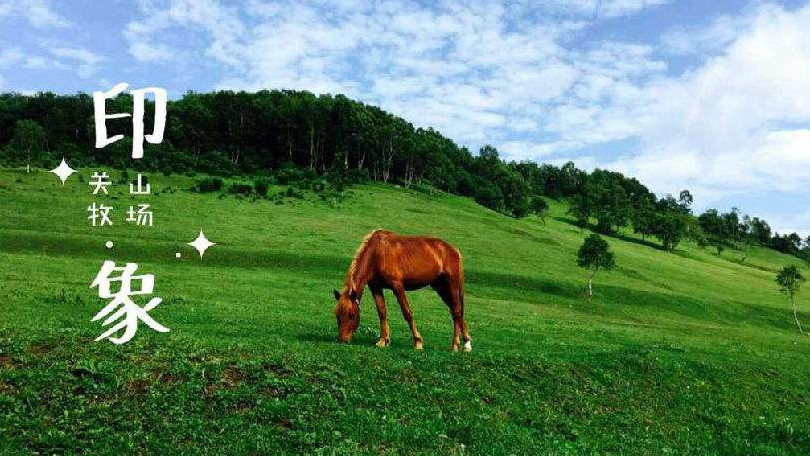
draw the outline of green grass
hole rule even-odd
[[[86,169],[62,187],[53,175],[0,169],[0,453],[141,453],[488,454],[803,454],[810,448],[810,339],[797,333],[788,304],[773,282],[777,268],[797,260],[757,247],[743,265],[740,252],[728,250],[719,257],[688,243],[668,254],[634,237],[608,238],[619,268],[597,274],[593,302],[582,298],[586,271],[576,267],[575,253],[587,233],[571,224],[561,203],[553,203],[546,224],[534,216],[519,221],[489,211],[467,199],[378,185],[356,186],[336,207],[309,193],[304,199],[284,198],[285,203],[189,192],[193,178],[150,175],[154,194],[134,199],[120,183],[108,197],[92,197]],[[379,323],[368,293],[364,299],[360,329],[351,345],[338,345],[331,289],[338,288],[358,243],[368,231],[380,227],[404,233],[436,235],[454,244],[463,252],[467,279],[465,301],[474,349],[473,353],[449,353],[453,327],[446,307],[430,289],[410,293],[416,321],[425,340],[424,352],[412,351],[410,335],[391,293],[386,294],[391,321],[392,347],[375,349]],[[172,331],[161,335],[141,326],[134,340],[124,346],[92,341],[103,329],[89,320],[104,304],[89,286],[104,259],[139,262],[140,272],[156,274],[156,294],[165,301],[149,314]],[[125,208],[137,201],[151,202],[156,215],[153,229],[123,224]],[[114,206],[114,227],[89,227],[86,208],[93,200]],[[201,260],[188,245],[201,228],[216,245]],[[799,317],[810,324],[810,313],[803,309]],[[116,243],[111,252],[103,246],[109,238]]]

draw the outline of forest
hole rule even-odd
[[[382,109],[338,95],[315,95],[307,91],[265,90],[254,93],[226,91],[207,93],[188,92],[178,100],[169,100],[165,137],[160,144],[148,145],[143,159],[131,160],[130,118],[108,120],[109,135],[124,134],[124,138],[100,150],[94,147],[93,99],[89,94],[61,95],[48,92],[26,95],[11,93],[0,94],[0,163],[9,166],[51,166],[65,156],[74,167],[107,166],[125,170],[159,171],[165,173],[201,173],[218,176],[255,175],[271,178],[298,172],[344,183],[368,180],[433,188],[471,198],[489,209],[518,218],[534,213],[543,216],[548,205],[544,198],[569,200],[571,213],[582,226],[591,225],[600,233],[620,236],[626,231],[657,239],[659,248],[672,252],[684,238],[717,250],[718,256],[726,247],[740,250],[744,262],[750,245],[757,244],[800,257],[810,266],[810,237],[803,240],[797,233],[783,234],[773,232],[766,220],[742,214],[736,209],[724,214],[712,209],[696,216],[691,209],[693,195],[687,190],[659,198],[639,181],[616,172],[598,169],[590,173],[577,168],[571,161],[562,166],[502,160],[494,146],[484,146],[475,154],[431,128],[420,128]],[[121,95],[107,102],[107,113],[132,112],[131,95]],[[153,110],[147,105],[145,122],[148,131]]]

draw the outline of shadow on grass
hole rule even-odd
[[[664,312],[726,326],[738,326],[743,324],[767,326],[791,332],[795,326],[787,305],[784,309],[754,303],[731,300],[717,301],[709,303],[684,294],[635,290],[617,286],[596,284],[595,289],[596,297],[591,305],[583,300],[583,305],[573,307],[584,313],[597,314],[601,316],[616,316],[616,307],[623,307],[631,312],[626,316],[632,319],[640,315],[638,309],[650,309],[649,316],[658,318]],[[802,312],[799,318],[810,319],[810,312]]]
[[[750,261],[735,257],[730,258],[721,256],[721,258],[731,263],[739,265],[745,267],[765,272],[768,272],[776,274],[778,271],[778,269],[760,265],[755,264]]]
[[[554,219],[561,222],[565,223],[577,228],[582,229],[608,237],[652,248],[661,251],[666,251],[661,245],[645,239],[641,239],[618,232],[610,233],[602,233],[597,230],[595,225],[589,223],[584,227],[579,224],[575,220],[565,217],[559,216],[555,216]]]
[[[255,250],[244,247],[221,245],[206,252],[204,261],[200,261],[195,252],[187,254],[180,261],[173,256],[178,248],[175,243],[155,242],[147,243],[139,239],[116,243],[114,254],[116,261],[130,261],[160,263],[187,264],[203,267],[278,268],[306,271],[333,272],[340,277],[351,262],[351,258],[334,255],[297,254],[286,252],[267,250]],[[104,238],[79,235],[45,235],[33,232],[0,233],[0,253],[28,253],[52,256],[69,256],[75,258],[91,258],[95,260],[110,255],[109,251],[104,248]]]
[[[561,298],[573,311],[592,316],[613,317],[620,315],[631,320],[645,316],[644,310],[649,310],[646,317],[659,318],[664,312],[711,324],[734,326],[745,324],[768,326],[792,332],[794,324],[787,307],[783,309],[747,302],[736,301],[708,302],[684,294],[664,291],[646,291],[611,285],[595,284],[595,299],[589,303],[584,297],[584,285],[539,278],[483,271],[469,271],[467,275],[467,281],[473,289],[477,298],[507,300],[545,305],[549,304],[549,298]],[[800,318],[810,322],[810,312],[803,312]],[[641,278],[660,288],[667,288]]]
[[[335,329],[334,334],[329,334],[322,332],[317,332],[311,331],[303,332],[298,334],[298,339],[303,342],[321,344],[325,344],[334,345],[339,343],[337,336],[337,329]]]
[[[302,332],[297,335],[297,339],[301,342],[308,344],[314,344],[329,347],[350,347],[354,346],[374,348],[379,337],[373,334],[376,329],[376,324],[370,321],[364,324],[371,324],[374,329],[370,332],[364,328],[362,323],[359,331],[353,336],[352,341],[348,344],[344,344],[338,341],[337,325],[330,331],[325,332],[321,331],[309,330]],[[374,313],[374,320],[376,320],[376,310]]]
[[[465,272],[467,284],[474,284],[478,295],[491,296],[500,299],[516,297],[526,298],[526,292],[537,292],[548,295],[554,295],[567,298],[575,298],[581,294],[581,288],[567,283],[563,283],[549,279],[486,271],[469,270]]]
[[[530,240],[534,242],[550,246],[556,247],[561,245],[559,242],[551,238],[538,236],[530,232],[521,229],[515,228],[509,229],[504,229],[504,231],[512,235],[517,235]]]

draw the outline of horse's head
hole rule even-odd
[[[335,313],[338,325],[339,334],[338,337],[340,341],[346,343],[350,342],[352,336],[359,326],[360,315],[359,302],[359,294],[354,290],[347,291],[340,293],[335,289],[334,294],[336,301]]]

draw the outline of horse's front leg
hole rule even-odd
[[[399,284],[393,287],[393,291],[400,305],[404,317],[410,327],[413,337],[415,350],[423,350],[423,340],[413,320],[412,312],[410,308],[407,296],[403,285]]]
[[[370,287],[374,298],[380,322],[380,336],[379,341],[375,344],[379,347],[387,347],[390,343],[390,338],[389,325],[383,292],[382,288],[376,287]]]

